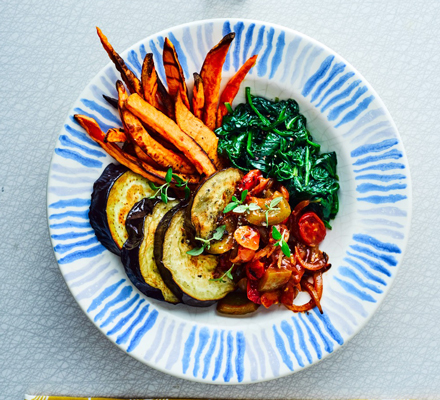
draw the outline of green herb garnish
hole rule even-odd
[[[262,208],[255,203],[249,203],[251,204],[240,205],[233,210],[234,213],[243,213],[247,211],[255,211],[260,209]]]
[[[185,199],[189,199],[191,192],[188,186],[188,181],[184,180],[176,174],[175,175],[170,167],[167,171],[165,178],[165,184],[158,186],[152,182],[148,182],[151,189],[157,191],[149,198],[156,198],[160,197],[163,202],[167,204],[169,200],[174,200],[174,198],[168,196],[168,190],[173,178],[176,182],[175,186],[180,188],[184,188]]]
[[[277,207],[276,207],[283,199],[283,197],[277,197],[272,200],[269,205],[266,205],[267,210],[265,211],[266,221],[266,225],[268,228],[269,224],[268,219],[268,215],[270,211],[276,211],[281,210]]]
[[[226,283],[223,279],[225,276],[231,280],[233,280],[232,272],[231,274],[233,267],[234,269],[234,265],[233,263],[229,270],[224,273],[221,277],[213,279],[214,278],[209,279],[209,281],[217,282],[219,281],[225,283]]]
[[[275,226],[273,226],[272,229],[272,235],[273,239],[277,241],[274,245],[276,246],[280,246],[282,251],[283,252],[285,256],[290,258],[291,254],[290,249],[288,245],[281,234]]]
[[[184,188],[184,191],[185,199],[188,200],[191,194],[191,191],[189,187],[188,186],[188,182],[187,180],[183,180],[181,177],[175,174],[172,175],[176,182],[175,186],[179,188]]]
[[[235,213],[243,213],[247,211],[255,211],[260,209],[260,205],[259,207],[256,203],[244,204],[243,204],[246,199],[248,192],[248,190],[244,190],[241,194],[241,200],[237,199],[237,197],[233,196],[232,198],[232,202],[227,205],[223,211],[223,213],[227,213],[231,211]]]
[[[208,239],[205,239],[197,237],[195,239],[201,242],[202,242],[202,246],[197,248],[193,248],[193,249],[186,252],[189,255],[193,256],[197,256],[203,253],[205,249],[209,249],[210,247],[210,242],[214,240],[220,240],[223,236],[226,229],[226,225],[222,225],[218,227],[217,227],[213,234],[212,238]]]
[[[322,218],[324,222],[328,222],[335,217],[338,211],[338,198],[339,180],[336,169],[337,163],[336,152],[320,153],[320,145],[315,143],[306,126],[306,119],[299,111],[298,103],[292,99],[275,102],[256,96],[251,95],[250,89],[246,87],[246,103],[240,104],[223,118],[223,125],[215,131],[219,138],[218,150],[221,155],[228,158],[233,166],[244,171],[259,169],[265,176],[274,178],[285,186],[295,201],[309,200],[313,201],[320,200],[315,205],[315,210]]]

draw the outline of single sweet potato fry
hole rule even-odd
[[[222,38],[220,42],[210,50],[205,59],[200,74],[203,82],[205,101],[203,120],[207,127],[214,131],[216,126],[217,108],[219,97],[219,93],[221,81],[222,69],[231,43],[236,34],[232,32]]]
[[[123,144],[122,149],[122,151],[125,153],[129,154],[135,157],[136,157],[136,153],[134,148],[134,144],[128,141],[127,141]]]
[[[142,91],[141,84],[139,80],[136,76],[126,65],[124,61],[114,49],[110,43],[109,43],[107,38],[98,27],[96,27],[98,35],[104,48],[108,54],[111,60],[114,64],[116,68],[120,73],[123,80],[131,93],[137,93],[142,95]]]
[[[142,67],[141,82],[143,92],[143,96],[145,100],[156,108],[161,109],[160,105],[157,98],[157,88],[158,90],[157,76],[156,72],[152,53],[146,54]]]
[[[166,75],[167,83],[168,87],[168,91],[170,95],[174,100],[178,93],[180,93],[185,104],[189,108],[190,106],[188,96],[187,88],[183,71],[181,66],[174,46],[171,41],[167,38],[165,38],[164,46],[163,51],[163,62]]]
[[[127,153],[124,153],[122,149],[117,145],[113,143],[105,143],[104,140],[105,135],[104,135],[96,121],[92,118],[82,115],[77,114],[73,115],[80,125],[84,128],[91,138],[97,142],[108,154],[121,164],[138,174],[155,183],[161,184],[165,183],[166,171],[157,170],[151,166]],[[189,184],[194,185],[198,183],[200,179],[200,177],[196,175],[188,175],[176,174],[184,180],[187,180]],[[178,183],[173,180],[172,179],[172,184]]]
[[[123,143],[127,140],[127,138],[124,131],[120,129],[112,128],[107,131],[104,140],[105,143],[112,143],[116,142]]]
[[[209,176],[217,170],[209,157],[197,143],[188,135],[181,130],[175,122],[146,102],[138,94],[132,94],[127,100],[125,104],[126,108],[150,127],[177,147],[189,159],[199,172]]]
[[[248,59],[230,80],[229,80],[220,97],[220,102],[217,113],[217,127],[221,126],[223,118],[228,112],[228,111],[224,103],[228,103],[232,105],[232,103],[239,90],[241,84],[250,70],[255,64],[258,56],[254,55]]]
[[[165,110],[164,114],[165,114],[170,118],[174,120],[175,116],[174,115],[174,104],[171,97],[160,79],[156,73],[157,79],[157,94],[162,106],[162,109]]]
[[[100,128],[98,124],[93,118],[83,115],[79,114],[75,114],[74,117],[79,124],[83,127],[92,139],[100,144],[100,142],[104,143],[105,135]]]
[[[204,94],[203,83],[202,79],[198,73],[193,73],[194,79],[193,96],[192,101],[192,108],[194,116],[201,120],[203,117],[203,112],[205,101]]]
[[[109,104],[115,108],[118,108],[118,100],[109,96],[102,94],[103,97],[107,102]]]
[[[160,176],[151,175],[144,170],[138,160],[128,154],[123,152],[121,148],[113,143],[105,143],[104,140],[105,136],[94,119],[83,115],[75,114],[74,117],[86,131],[92,139],[96,141],[107,153],[121,163],[129,168],[134,172],[154,182],[160,183],[164,180]]]
[[[118,94],[118,98],[117,103],[118,101],[118,108],[120,116],[122,123],[124,123],[123,120],[123,112],[124,104],[126,100],[128,97],[128,95],[122,82],[123,81],[118,80],[116,83],[116,89]]]
[[[217,150],[218,139],[214,132],[209,129],[202,121],[193,115],[183,102],[179,93],[177,96],[175,108],[176,117],[176,121],[181,130],[187,134],[197,142],[200,146],[208,155],[216,167],[219,167],[219,162]]]
[[[136,144],[132,144],[133,146],[133,155],[137,158],[150,165],[154,168],[160,170],[165,170],[165,168],[157,163]]]
[[[152,130],[150,130],[149,133],[152,138],[159,143],[164,147],[172,151],[177,154],[183,155],[183,153],[179,150],[171,143],[166,140],[156,132]]]
[[[165,168],[172,168],[174,172],[189,174],[195,173],[196,171],[193,165],[186,158],[179,155],[166,148],[152,138],[142,124],[139,119],[134,116],[131,112],[124,108],[122,113],[123,115],[124,126],[126,127],[127,134],[132,142],[139,146],[142,150],[158,164]]]

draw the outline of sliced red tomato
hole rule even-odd
[[[308,212],[303,215],[299,220],[298,224],[300,236],[304,243],[310,246],[316,246],[325,239],[326,233],[326,229],[324,224],[320,218],[316,214],[312,212]]]
[[[255,252],[255,251],[244,247],[240,245],[239,245],[237,254],[235,258],[229,260],[233,263],[236,264],[246,263],[250,261],[254,258]]]
[[[257,288],[258,284],[258,281],[256,281],[248,279],[247,282],[247,296],[249,300],[257,304],[261,304],[261,294],[258,290]]]
[[[239,191],[250,190],[259,184],[260,178],[262,178],[262,174],[260,170],[256,169],[252,170],[246,174],[243,178],[241,182],[238,186]]]
[[[263,178],[262,175],[259,179],[259,183],[252,189],[251,188],[250,194],[253,196],[255,196],[261,193],[267,186],[271,180],[268,178]]]
[[[257,280],[261,278],[264,275],[265,271],[265,267],[264,263],[259,260],[255,260],[246,264],[246,274],[250,281],[251,280]]]
[[[276,291],[271,291],[265,292],[262,294],[260,299],[261,303],[264,307],[268,308],[274,304],[278,304],[279,303],[280,291],[278,290],[274,290]]]
[[[288,201],[289,201],[290,196],[288,191],[287,190],[284,186],[281,186],[280,189],[280,191],[285,199]]]
[[[234,233],[234,237],[238,244],[248,249],[254,250],[258,250],[259,246],[260,238],[260,234],[258,230],[246,225],[244,225],[237,228]]]

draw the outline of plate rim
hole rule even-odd
[[[76,298],[70,285],[65,278],[55,253],[54,248],[55,244],[49,218],[49,189],[52,183],[51,176],[52,168],[54,163],[56,143],[53,148],[48,173],[46,189],[46,219],[54,257],[66,285],[75,301],[93,325],[111,342],[126,354],[147,366],[174,377],[204,384],[232,386],[245,385],[270,381],[287,377],[313,366],[332,355],[339,349],[355,337],[381,308],[385,299],[393,286],[405,257],[408,245],[412,222],[413,210],[412,180],[410,167],[402,138],[396,124],[384,102],[370,83],[353,65],[337,52],[318,40],[308,35],[289,27],[263,20],[244,18],[210,18],[192,21],[169,27],[153,33],[132,44],[118,54],[125,54],[132,49],[136,49],[142,44],[151,39],[182,28],[198,26],[209,23],[240,22],[247,24],[260,24],[275,28],[303,38],[312,43],[321,47],[327,52],[335,55],[362,79],[362,82],[374,96],[379,105],[384,109],[386,118],[394,129],[401,146],[402,161],[406,168],[407,180],[407,196],[408,204],[405,210],[407,212],[405,232],[405,236],[401,245],[401,258],[396,266],[396,271],[389,282],[385,287],[377,303],[375,310],[363,318],[352,334],[344,338],[344,344],[336,346],[332,353],[324,352],[321,358],[292,371],[288,371],[275,377],[271,376],[263,378],[259,378],[255,381],[229,382],[221,381],[215,382],[166,369],[149,360],[143,358],[135,353],[128,353],[116,340],[105,333],[104,329],[94,322],[91,314],[87,312],[86,306]],[[93,80],[98,76],[102,76],[109,67],[113,66],[112,62],[108,62],[91,78],[73,102],[63,122],[63,126],[69,122],[69,116],[74,114],[75,104],[84,96]],[[63,127],[58,133],[57,140],[63,132]]]

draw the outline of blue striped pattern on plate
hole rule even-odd
[[[308,120],[309,129],[325,150],[336,150],[339,162],[341,210],[322,247],[329,253],[333,267],[324,277],[323,316],[316,309],[306,314],[293,314],[285,309],[259,310],[254,316],[243,318],[227,318],[217,315],[213,308],[206,310],[166,304],[146,298],[129,281],[118,258],[109,252],[97,241],[88,219],[88,210],[93,183],[111,160],[84,132],[73,119],[73,114],[80,113],[95,118],[103,130],[121,125],[118,113],[101,98],[103,94],[116,97],[114,85],[118,76],[112,64],[105,67],[85,89],[66,120],[55,149],[48,183],[48,218],[54,250],[63,275],[74,297],[95,325],[115,343],[142,362],[176,376],[202,382],[226,384],[258,382],[286,375],[311,365],[334,351],[359,331],[378,307],[394,278],[408,238],[411,209],[411,187],[408,167],[400,137],[390,116],[375,92],[360,74],[342,58],[321,44],[297,32],[267,23],[230,19],[201,21],[173,28],[145,39],[122,54],[129,67],[139,76],[143,58],[148,51],[153,53],[159,76],[165,81],[161,52],[166,35],[174,44],[190,87],[192,72],[199,71],[207,51],[225,34],[234,31],[236,35],[224,67],[224,78],[230,77],[249,56],[259,53],[259,58],[238,95],[236,103],[244,101],[244,86],[250,85],[254,93],[272,98],[295,97]]]

